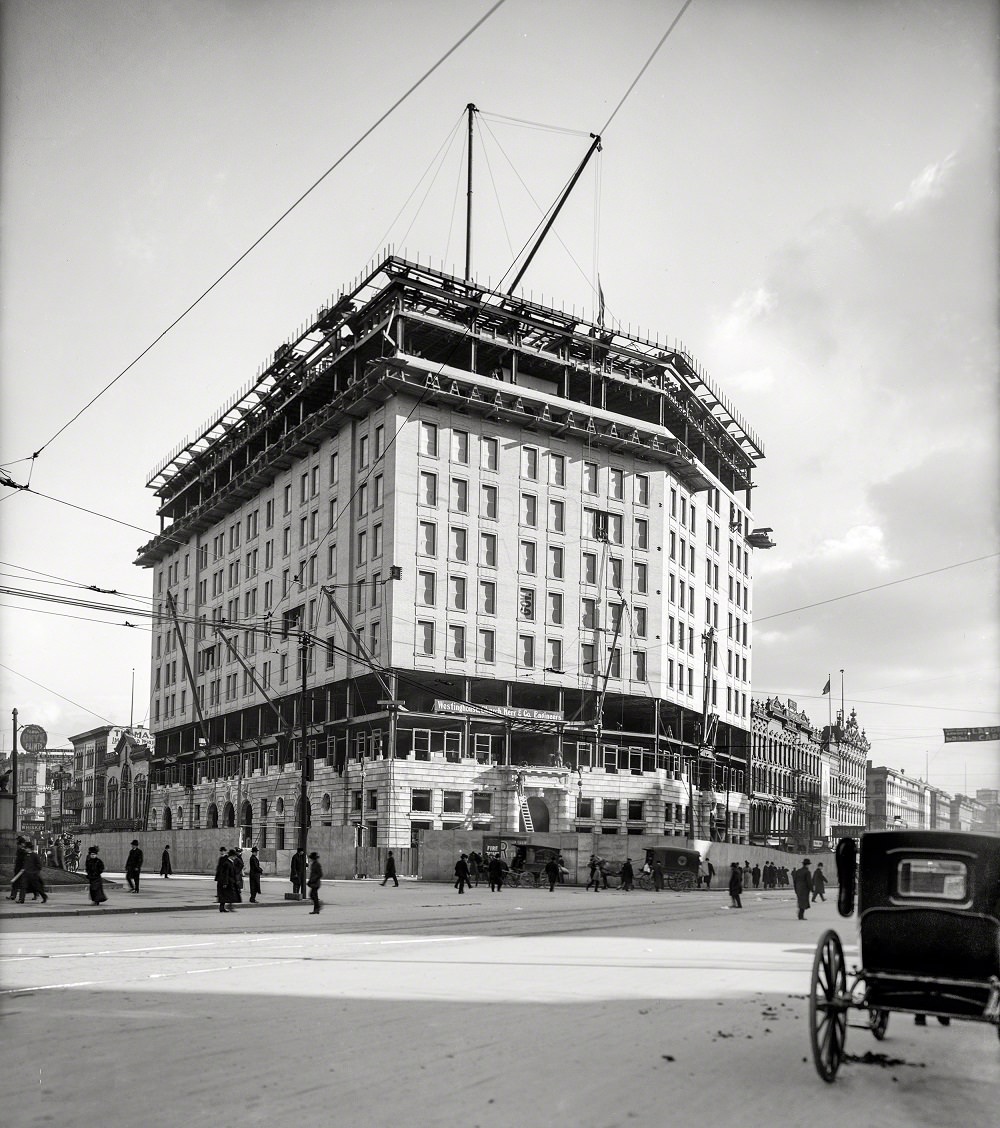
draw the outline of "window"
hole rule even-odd
[[[411,789],[411,810],[415,811],[428,812],[431,810],[431,791],[428,789]]]
[[[447,656],[457,659],[465,659],[465,630],[464,626],[458,625],[449,625],[447,629],[448,637],[448,652]]]
[[[563,594],[555,592],[549,592],[547,602],[547,620],[550,625],[562,625],[563,621]]]
[[[634,577],[634,589],[637,594],[647,594],[648,590],[648,565],[636,562],[633,567]]]
[[[495,662],[495,632],[491,630],[479,630],[479,654],[480,660],[489,663]]]
[[[452,526],[450,529],[450,538],[449,553],[450,559],[459,562],[465,562],[468,558],[468,550],[467,541],[468,537],[467,530],[461,527]]]
[[[382,507],[383,503],[383,475],[376,475],[373,481],[373,508],[377,509]]]
[[[584,553],[582,559],[582,583],[595,585],[597,581],[597,555],[593,553]]]
[[[617,679],[621,677],[621,650],[617,648],[612,649],[608,649],[608,666],[609,676]]]
[[[647,633],[647,609],[644,607],[635,607],[633,614],[633,630],[635,635],[641,638],[645,638]]]
[[[449,608],[453,610],[462,611],[466,610],[466,581],[465,577],[459,576],[451,576],[449,579]]]
[[[565,531],[565,505],[562,501],[554,500],[549,501],[549,528],[551,532],[561,533]]]
[[[583,492],[591,494],[597,494],[598,490],[598,468],[596,463],[588,462],[583,462]]]
[[[633,651],[633,680],[646,682],[647,678],[646,653],[644,651]]]
[[[429,621],[422,621],[418,620],[416,626],[417,630],[416,637],[416,651],[418,655],[430,656],[434,654],[434,623]]]
[[[518,614],[519,618],[526,620],[533,621],[535,617],[535,593],[533,589],[521,587],[519,591]]]
[[[468,513],[468,482],[461,479],[452,479],[451,500],[451,507],[453,511],[460,513]]]
[[[479,612],[483,614],[488,614],[492,615],[496,613],[496,583],[489,581],[480,581],[479,588]]]
[[[533,668],[535,663],[534,640],[533,636],[527,635],[518,635],[518,665],[523,668]]]
[[[615,513],[607,513],[607,538],[610,544],[621,545],[623,542],[623,518],[621,514]]]
[[[463,793],[459,791],[444,791],[442,798],[442,811],[446,814],[461,814],[463,811]]]
[[[481,445],[481,468],[492,471],[498,471],[499,447],[499,441],[495,438],[483,438]]]
[[[484,533],[480,535],[480,564],[484,566],[493,567],[497,567],[497,538],[495,534]]]
[[[327,573],[328,577],[332,577],[336,575],[337,567],[337,548],[336,544],[332,544],[328,547],[327,556]]]
[[[465,431],[456,430],[452,432],[452,461],[465,465],[469,464],[469,434]]]
[[[436,524],[432,522],[420,521],[418,524],[418,554],[428,556],[436,556]]]
[[[594,817],[593,812],[593,804],[594,800],[591,798],[577,797],[577,807],[576,818],[591,819]]]
[[[492,793],[487,791],[481,791],[477,792],[473,792],[472,805],[473,814],[489,815],[492,811]]]
[[[597,608],[597,601],[592,598],[583,598],[581,601],[581,624],[583,628],[594,630],[598,629]]]
[[[548,552],[548,574],[549,578],[558,579],[562,579],[564,575],[564,550],[558,546],[550,546]]]
[[[634,482],[634,500],[636,504],[644,506],[649,506],[649,479],[647,475],[636,475]]]
[[[339,479],[339,453],[333,452],[330,457],[330,484],[335,485]]]
[[[915,899],[923,901],[940,901],[962,903],[969,899],[968,869],[965,862],[956,859],[924,858],[903,858],[896,866],[896,895],[902,899]]]
[[[565,486],[565,459],[564,455],[549,453],[549,483],[555,486]]]
[[[627,801],[627,817],[629,821],[644,821],[644,800],[633,800],[631,799]]]
[[[620,469],[611,468],[609,472],[609,497],[619,501],[624,500],[624,472]]]
[[[483,485],[481,488],[481,497],[480,512],[481,516],[485,518],[496,519],[498,515],[498,490],[496,486],[488,485]]]
[[[602,799],[602,819],[614,821],[618,820],[619,816],[619,800],[615,799]]]
[[[417,578],[417,601],[419,605],[431,607],[435,606],[436,584],[436,578],[433,572],[419,570]]]
[[[613,590],[620,591],[622,587],[623,573],[623,562],[621,558],[611,557],[609,561],[609,565],[608,586]]]
[[[635,519],[634,524],[634,548],[641,550],[648,550],[648,522],[644,519]]]
[[[435,473],[422,471],[419,475],[418,498],[419,504],[433,506],[437,504],[437,476]]]
[[[360,566],[367,562],[367,531],[360,531],[357,536],[357,554],[356,565]],[[301,581],[301,570],[300,572],[300,583]]]
[[[537,499],[535,495],[522,493],[521,496],[520,519],[521,524],[526,526],[533,527],[537,526]]]
[[[547,640],[546,657],[546,665],[548,670],[558,672],[562,672],[562,640],[552,639]]]
[[[520,571],[526,574],[533,575],[536,573],[536,546],[534,542],[530,541],[521,541],[519,547],[519,565]]]
[[[537,480],[538,472],[538,452],[536,448],[530,447],[522,447],[522,477],[531,480]]]
[[[419,454],[436,457],[438,453],[438,428],[436,424],[428,422],[420,421],[419,444]]]

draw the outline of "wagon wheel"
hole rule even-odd
[[[653,881],[651,875],[643,873],[640,873],[639,877],[636,879],[636,883],[639,889],[646,891],[653,891]]]
[[[873,1008],[869,1010],[869,1026],[872,1033],[876,1040],[881,1041],[884,1039],[889,1019],[889,1011],[878,1008]]]
[[[680,873],[672,873],[668,875],[667,880],[668,887],[672,890],[688,892],[695,888],[695,881],[693,875],[686,872]]]
[[[812,971],[809,1014],[811,1043],[815,1068],[825,1082],[833,1082],[843,1057],[847,1023],[846,972],[842,946],[836,931],[829,930],[822,935],[816,950]]]

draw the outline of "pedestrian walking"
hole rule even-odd
[[[381,884],[384,887],[390,879],[394,882],[394,887],[398,887],[399,883],[396,873],[396,866],[393,851],[389,850],[384,869],[384,878]]]
[[[258,846],[252,847],[249,863],[249,886],[250,892],[249,903],[256,903],[256,898],[261,892],[261,884],[262,866],[259,857]]]
[[[143,853],[139,846],[138,840],[132,840],[130,851],[125,862],[125,875],[130,891],[138,894],[143,857]]]
[[[477,851],[471,851],[468,856],[468,860],[471,880],[470,884],[475,884],[477,887],[479,883],[480,869],[482,865],[482,859],[480,855]]]
[[[706,858],[706,868],[705,885],[706,889],[710,889],[712,880],[715,875],[715,869],[711,860]]]
[[[459,894],[464,894],[464,890],[465,886],[470,884],[470,874],[467,855],[463,853],[455,865],[455,873],[456,879],[455,886],[458,890]]]
[[[502,861],[498,855],[494,854],[489,859],[487,869],[490,886],[490,891],[499,893],[502,888],[504,880],[504,871]]]
[[[107,897],[104,891],[102,875],[105,867],[103,861],[99,856],[99,847],[95,845],[89,848],[88,854],[85,864],[85,870],[88,880],[90,900],[98,906],[106,901]]]
[[[172,865],[170,853],[170,847],[168,843],[164,848],[161,856],[160,877],[169,879],[172,873]]]
[[[560,879],[560,867],[558,861],[554,858],[550,858],[543,869],[549,881],[549,891],[553,892],[556,884]]]
[[[804,912],[809,908],[812,885],[812,875],[810,871],[810,861],[807,857],[802,863],[801,867],[792,871],[791,878],[798,905],[798,919],[805,920]]]
[[[563,884],[565,880],[565,875],[569,872],[566,868],[563,856],[561,852],[559,852],[556,859],[559,872],[558,880],[560,884]]]
[[[761,869],[759,864],[755,863],[751,871],[752,883],[755,890],[759,888],[761,877]]]
[[[588,864],[588,882],[585,887],[585,891],[590,889],[592,884],[595,891],[600,891],[600,872],[598,860],[596,855],[591,855]]]
[[[742,909],[741,894],[743,890],[743,874],[737,862],[733,862],[731,865],[728,890],[731,897],[731,903],[730,908]]]
[[[654,890],[658,892],[664,890],[664,873],[662,863],[659,859],[654,859],[652,866],[652,873]]]
[[[812,879],[812,899],[813,904],[818,899],[825,902],[825,890],[827,883],[826,875],[823,870],[823,863],[818,863]]]
[[[11,890],[8,898],[13,901],[18,899],[19,892],[23,878],[24,861],[27,851],[27,840],[19,834],[16,839],[16,848],[13,869],[14,876],[11,882]]]
[[[230,854],[236,854],[232,849],[228,854],[225,848],[221,846],[215,874],[215,878],[217,889],[217,897],[220,912],[234,911],[232,906],[236,899],[235,869]]]
[[[624,891],[630,891],[633,889],[634,877],[634,871],[630,858],[627,857],[620,870],[620,888]]]
[[[29,842],[25,854],[17,903],[24,904],[25,894],[31,892],[33,901],[40,897],[44,905],[48,900],[42,875],[42,860],[33,844]]]
[[[322,905],[319,896],[323,873],[317,852],[313,852],[308,855],[310,864],[307,883],[313,907],[310,915],[319,915]]]
[[[306,858],[304,849],[299,846],[292,857],[290,867],[290,880],[292,885],[293,893],[304,899],[306,886]]]

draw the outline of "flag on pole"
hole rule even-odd
[[[598,277],[598,326],[604,329],[605,319],[605,299],[599,276]]]
[[[829,676],[824,687],[821,695],[828,695],[831,691],[831,681]]]

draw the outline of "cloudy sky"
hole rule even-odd
[[[463,270],[462,115],[468,101],[480,107],[473,267],[483,281],[500,278],[599,130],[604,144],[523,283],[538,298],[591,312],[599,274],[611,317],[654,336],[681,339],[749,419],[767,447],[754,498],[755,523],[773,527],[777,549],[756,555],[754,694],[793,698],[818,724],[827,721],[826,677],[871,737],[875,762],[904,768],[953,792],[1000,785],[998,744],[942,744],[942,727],[1000,724],[998,584],[996,16],[990,0],[693,0],[630,94],[628,89],[683,6],[676,0],[421,0],[6,0],[2,11],[0,456],[4,473],[33,492],[0,490],[0,577],[5,587],[108,603],[88,586],[149,598],[151,576],[131,563],[157,522],[147,472],[255,374],[272,351],[388,245]],[[0,706],[48,729],[51,747],[96,724],[147,719],[149,631],[120,614],[3,594],[0,606]],[[77,419],[72,418],[127,367],[339,158],[344,160],[206,298]],[[347,151],[482,18],[489,17],[355,149]]]

